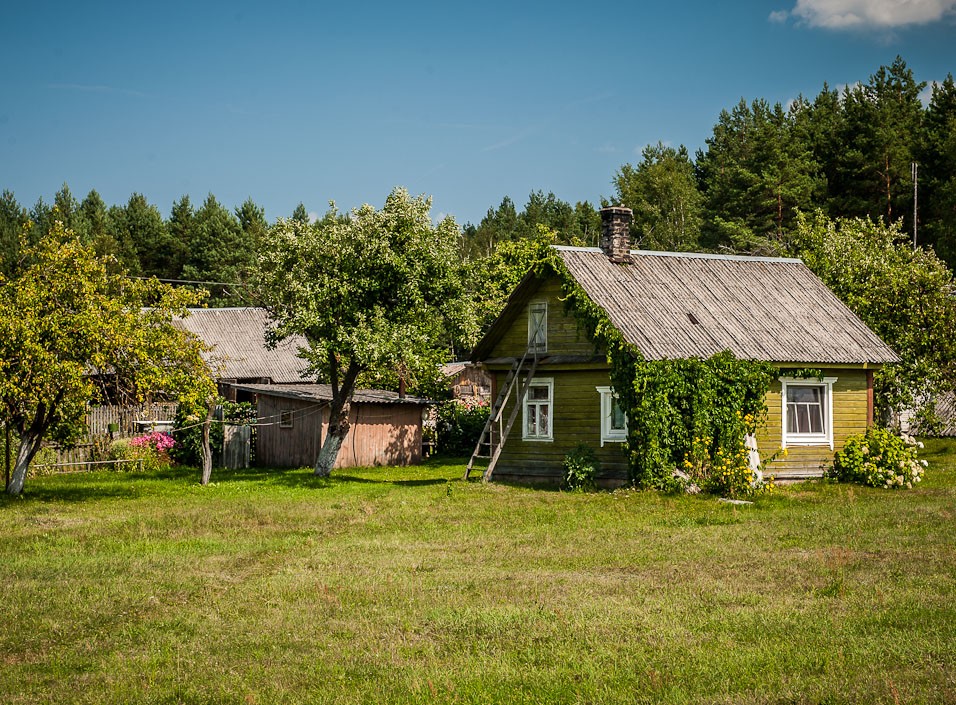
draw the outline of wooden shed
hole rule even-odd
[[[459,361],[442,365],[441,371],[450,389],[453,398],[471,401],[477,400],[489,401],[491,396],[491,375],[482,367],[474,363],[465,361]]]
[[[767,398],[768,419],[757,435],[758,449],[768,454],[785,447],[790,455],[773,463],[777,478],[798,479],[816,476],[850,435],[863,432],[873,421],[873,371],[900,359],[798,259],[630,250],[627,236],[630,210],[622,208],[603,208],[604,231],[601,248],[555,247],[557,258],[595,306],[602,308],[624,339],[647,360],[705,358],[727,350],[739,358],[768,361],[780,370]],[[574,316],[566,311],[560,280],[556,275],[528,275],[513,293],[502,313],[473,351],[472,361],[482,363],[493,375],[493,416],[521,421],[510,434],[505,430],[492,437],[492,466],[497,477],[528,481],[559,481],[564,456],[580,442],[593,446],[602,465],[604,485],[627,481],[627,460],[622,448],[627,439],[627,418],[618,406],[605,351],[597,348]],[[523,392],[508,393],[515,379],[527,379]],[[820,379],[800,374],[807,368],[821,371]]]
[[[255,395],[260,423],[257,431],[256,464],[265,467],[296,467],[313,466],[327,432],[330,402],[332,398],[331,386],[321,384],[273,385],[251,384],[236,384],[236,391]],[[351,467],[418,464],[421,460],[423,413],[432,402],[414,397],[400,397],[397,393],[383,390],[357,390],[352,399],[350,415],[351,428],[335,464],[336,468]]]

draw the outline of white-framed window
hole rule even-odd
[[[833,396],[832,389],[837,377],[827,377],[821,380],[815,379],[797,379],[781,377],[782,429],[782,447],[797,445],[827,445],[833,450]]]
[[[279,417],[279,428],[293,428],[294,424],[294,410],[281,410]]]
[[[547,352],[547,301],[531,302],[528,309],[528,348],[538,352]]]
[[[549,441],[553,440],[553,420],[552,416],[553,404],[553,378],[533,378],[526,391],[523,403],[523,432],[522,436],[524,440]]]
[[[619,404],[617,396],[609,386],[595,387],[600,396],[601,424],[601,446],[609,442],[624,442],[627,438],[627,419],[623,409]]]

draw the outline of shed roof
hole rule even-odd
[[[605,310],[614,326],[648,359],[670,359],[711,356],[727,349],[742,359],[756,359],[779,363],[840,364],[886,363],[898,361],[899,357],[846,306],[798,259],[639,251],[631,251],[628,263],[615,264],[598,248],[555,247],[566,268],[593,301]],[[503,314],[476,349],[476,357],[486,356],[504,331],[497,326],[500,321],[504,329],[533,294],[539,283],[527,277],[511,298]]]
[[[325,403],[332,401],[332,390],[329,384],[234,384],[234,388],[264,395]],[[395,392],[384,390],[359,389],[354,392],[352,402],[363,404],[400,404],[429,405],[435,402],[421,398],[409,396],[401,397]]]
[[[203,355],[208,364],[219,367],[218,378],[230,379],[268,378],[277,383],[301,382],[307,367],[307,362],[298,356],[299,349],[307,346],[305,339],[298,336],[291,337],[281,342],[272,350],[265,345],[265,334],[271,322],[264,308],[245,307],[241,308],[229,308],[189,309],[189,316],[176,320],[178,325],[197,336],[213,349]]]

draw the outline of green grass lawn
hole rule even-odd
[[[634,492],[579,494],[461,481],[462,463],[341,471],[323,482],[306,471],[218,471],[211,486],[200,487],[195,472],[177,470],[161,475],[91,473],[30,479],[23,499],[0,501],[0,703],[644,703],[956,703],[956,441],[928,443],[928,479],[912,491],[888,491],[821,483],[794,485],[742,508],[707,499]]]

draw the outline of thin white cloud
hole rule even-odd
[[[785,20],[787,16],[813,27],[836,30],[871,29],[887,30],[937,22],[956,12],[956,0],[798,0],[791,11],[774,11],[768,19],[778,22]]]
[[[88,84],[66,83],[47,84],[49,88],[59,90],[66,90],[82,92],[99,93],[113,93],[137,97],[147,97],[148,94],[138,91],[119,89],[108,85]]]
[[[496,151],[508,147],[521,141],[531,134],[534,131],[530,129],[526,129],[508,138],[482,148],[482,152]]]

